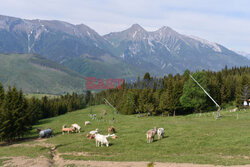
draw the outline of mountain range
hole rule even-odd
[[[210,42],[206,40],[197,37],[180,34],[169,27],[163,27],[156,31],[149,32],[136,23],[126,30],[119,32],[115,32],[102,36],[87,26],[82,24],[78,25],[74,25],[66,22],[54,20],[30,20],[0,15],[0,53],[7,54],[32,54],[41,55],[49,61],[52,61],[74,71],[85,78],[87,76],[92,77],[107,78],[111,77],[116,78],[125,78],[141,76],[146,72],[150,72],[152,75],[161,76],[171,73],[173,74],[180,73],[187,69],[193,71],[205,69],[214,70],[220,70],[226,66],[230,67],[237,66],[250,66],[250,60],[235,52],[234,52],[219,44]]]
[[[244,52],[240,51],[235,52],[249,59],[250,61],[250,53],[248,53]]]

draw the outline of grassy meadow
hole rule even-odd
[[[126,161],[170,162],[187,163],[225,165],[250,164],[250,110],[233,112],[222,111],[222,117],[216,120],[214,113],[198,114],[194,114],[186,116],[166,117],[159,116],[147,117],[138,117],[134,115],[123,115],[115,114],[112,122],[113,115],[112,111],[108,106],[102,105],[92,107],[92,112],[96,114],[98,119],[103,111],[108,111],[102,120],[97,119],[93,120],[89,117],[91,107],[56,117],[42,120],[34,128],[28,137],[33,138],[37,136],[36,128],[52,128],[54,136],[44,141],[49,145],[55,145],[56,151],[62,155],[59,156],[65,159],[82,160]],[[18,143],[26,145],[13,147],[11,146],[0,146],[0,164],[2,157],[15,156],[22,156],[34,157],[42,155],[49,158],[49,148],[37,144],[38,140],[26,140]],[[116,128],[118,137],[115,141],[109,137],[110,147],[96,147],[94,139],[88,140],[86,137],[87,132],[98,128],[101,134],[108,134],[107,128],[112,125]],[[156,135],[154,142],[149,144],[146,141],[146,131],[153,128],[155,126],[165,128],[165,138],[158,140]],[[61,128],[63,124],[69,125],[73,123],[78,123],[82,128],[81,133],[68,134],[62,135]],[[84,126],[84,121],[92,121],[89,126]]]
[[[34,97],[35,98],[41,99],[46,96],[47,97],[50,99],[56,98],[60,96],[59,95],[47,94],[25,94],[25,97],[30,99],[30,98]]]

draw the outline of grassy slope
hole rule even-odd
[[[40,99],[41,99],[46,96],[47,97],[50,99],[56,98],[60,96],[59,95],[47,94],[25,94],[25,98],[26,97],[29,99],[33,97]]]
[[[93,107],[93,111],[98,117],[103,110],[107,110],[108,114],[103,121],[92,120],[89,118],[90,108],[73,112],[53,118],[43,120],[33,128],[40,127],[46,128],[53,127],[55,136],[47,140],[48,143],[55,144],[58,152],[63,153],[81,152],[88,153],[88,155],[62,155],[63,158],[68,159],[91,160],[129,161],[153,161],[176,162],[182,163],[183,162],[203,164],[221,164],[225,165],[242,164],[250,164],[250,131],[249,127],[250,115],[250,110],[239,112],[237,117],[237,113],[222,113],[223,117],[219,120],[215,120],[212,114],[199,116],[198,114],[186,116],[168,117],[146,117],[138,118],[135,116],[115,115],[115,122],[109,121],[113,118],[110,109],[106,106],[101,105]],[[118,139],[116,140],[109,139],[111,146],[109,147],[95,148],[95,140],[87,140],[85,136],[88,131],[99,128],[101,134],[107,134],[107,128],[111,125],[116,126]],[[146,131],[154,127],[164,127],[166,132],[167,137],[161,140],[157,140],[150,144],[146,144]],[[73,123],[78,123],[82,128],[81,134],[69,134],[61,135],[61,126],[65,124],[69,125]],[[91,120],[91,125],[85,127],[83,124],[87,120]],[[36,136],[35,128],[30,136]],[[0,151],[0,156],[6,155]]]
[[[0,80],[6,88],[9,84],[11,85],[15,84],[18,88],[22,88],[24,92],[31,92],[35,93],[39,92],[46,93],[59,93],[76,91],[80,91],[84,89],[83,81],[83,77],[77,73],[56,63],[47,60],[42,57],[38,56],[22,54],[15,54],[11,55],[0,55]]]
[[[135,78],[139,75],[141,76],[146,72],[141,70],[131,65],[127,64],[126,64],[118,59],[116,59],[107,55],[108,56],[103,56],[98,58],[94,58],[86,55],[80,56],[82,57],[72,59],[69,61],[64,62],[63,65],[64,65],[84,75],[84,76],[102,78],[131,78],[129,77]]]

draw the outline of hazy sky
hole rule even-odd
[[[212,42],[216,42],[225,46],[232,50],[250,52],[250,0],[38,0],[0,0],[0,14],[30,19],[45,19],[54,20],[54,19],[66,21],[75,24],[86,24],[102,35],[111,32],[120,31],[130,27],[133,23],[138,23],[147,30],[152,31],[158,29],[163,26],[168,26],[183,34],[197,36],[208,40]]]

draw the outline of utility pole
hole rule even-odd
[[[104,98],[104,102],[113,108],[113,121],[114,119],[114,112],[117,112],[115,107],[114,106],[110,104],[108,100]]]
[[[218,108],[217,113],[216,119],[217,118],[221,117],[220,116],[220,111],[221,109],[217,102],[213,99],[203,87],[195,80],[191,74],[190,75],[190,76],[198,85],[206,94],[215,104]]]

